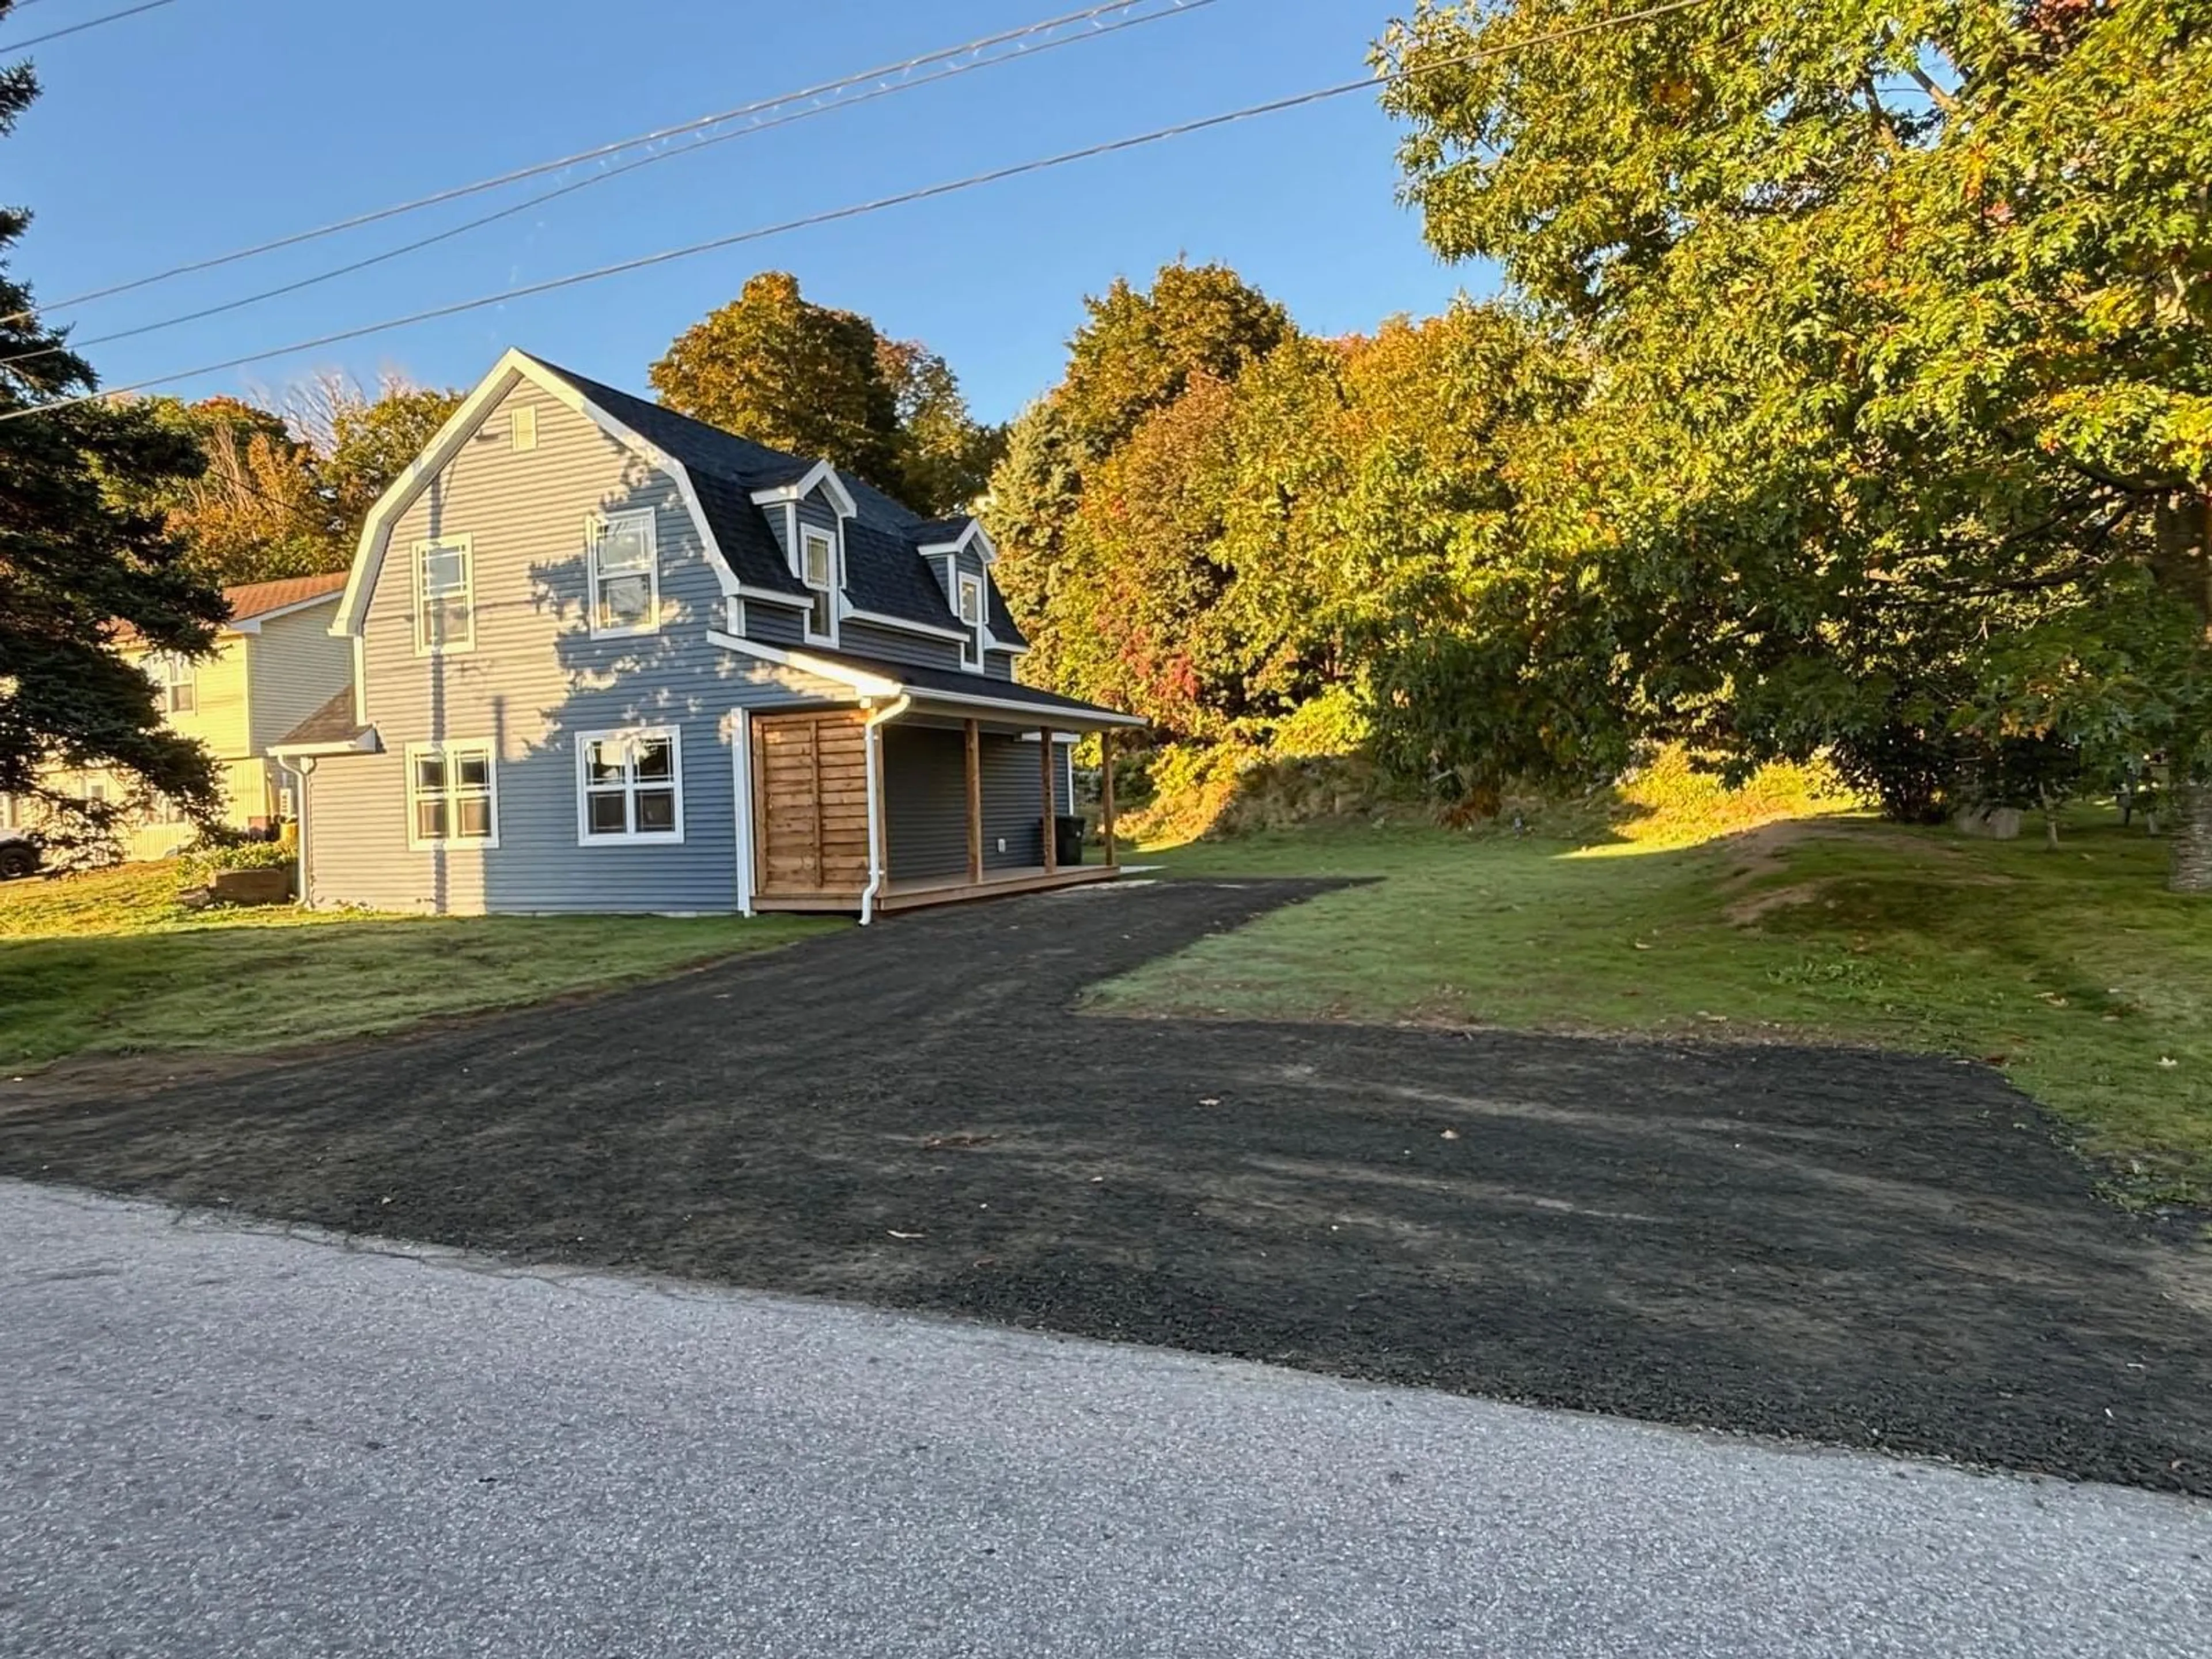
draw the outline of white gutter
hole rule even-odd
[[[882,827],[883,793],[880,727],[900,717],[910,705],[911,698],[902,694],[884,708],[870,714],[864,725],[864,752],[871,877],[861,897],[860,924],[865,927],[872,923],[875,901],[887,877]]]

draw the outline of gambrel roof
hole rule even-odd
[[[805,483],[823,464],[757,444],[538,358],[531,360],[567,382],[585,398],[686,465],[718,539],[746,586],[801,596],[805,590],[791,571],[754,494]],[[939,629],[958,627],[944,588],[918,550],[924,545],[955,538],[975,524],[968,516],[930,521],[849,472],[830,467],[857,512],[846,524],[846,593],[856,609]],[[994,592],[989,627],[998,644],[1018,648],[1023,642]]]
[[[806,592],[775,533],[762,500],[818,483],[850,511],[845,525],[847,596],[856,611],[940,632],[957,631],[959,625],[944,585],[920,549],[980,539],[988,556],[988,542],[972,517],[927,520],[848,471],[761,445],[519,350],[510,350],[415,462],[371,511],[338,616],[338,631],[357,630],[382,560],[392,522],[500,397],[521,377],[585,412],[623,441],[672,473],[707,538],[729,595],[804,602]],[[993,582],[987,619],[994,648],[1019,651],[1027,648]]]

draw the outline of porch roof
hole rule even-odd
[[[930,668],[819,647],[785,647],[718,633],[713,638],[724,648],[851,686],[858,696],[877,698],[908,696],[918,708],[961,716],[1084,732],[1144,726],[1146,720],[1046,690],[958,670]]]

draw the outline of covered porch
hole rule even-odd
[[[751,908],[855,913],[866,922],[879,913],[1111,881],[1121,872],[1111,767],[1115,732],[1141,725],[1136,719],[1000,680],[874,663],[809,652],[791,665],[814,674],[838,668],[858,695],[845,707],[749,714]],[[1105,757],[1095,842],[1077,807],[1073,751],[1076,739],[1096,733]]]

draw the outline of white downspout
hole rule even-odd
[[[281,756],[276,757],[280,770],[297,780],[295,830],[295,880],[298,894],[296,902],[301,908],[313,909],[309,857],[309,775],[315,766],[313,757],[302,757],[295,766]]]
[[[902,693],[883,708],[870,714],[865,724],[864,751],[870,863],[870,879],[861,898],[860,924],[865,927],[872,923],[876,899],[886,878],[885,854],[881,831],[883,792],[880,727],[900,717],[911,704],[911,696]]]
[[[739,915],[749,918],[754,915],[753,781],[751,775],[750,716],[747,709],[732,710],[732,754],[736,896]]]

